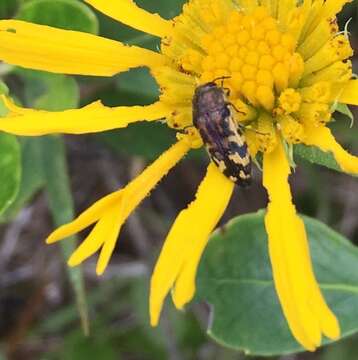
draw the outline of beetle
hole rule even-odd
[[[193,125],[197,128],[204,143],[210,158],[224,175],[240,187],[245,187],[251,184],[251,170],[252,164],[247,145],[244,135],[233,117],[232,111],[233,105],[227,101],[227,97],[224,88],[217,85],[215,81],[220,79],[216,79],[212,81],[199,86],[195,90],[192,103],[193,107]]]

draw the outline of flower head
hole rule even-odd
[[[124,127],[135,121],[165,119],[168,126],[178,131],[178,141],[137,178],[124,188],[100,200],[70,223],[59,228],[47,238],[48,243],[56,242],[95,223],[92,231],[70,258],[69,265],[76,265],[101,249],[97,272],[103,273],[113,251],[121,226],[130,214],[168,171],[191,149],[202,146],[204,142],[193,125],[192,102],[195,89],[200,85],[225,76],[224,85],[228,90],[228,99],[234,108],[233,117],[243,128],[251,156],[263,153],[263,183],[270,196],[265,220],[274,280],[279,299],[293,335],[309,351],[320,345],[322,333],[332,339],[338,338],[340,333],[338,321],[324,301],[313,272],[304,225],[293,206],[288,179],[290,168],[286,147],[298,143],[316,146],[326,152],[331,152],[344,172],[358,174],[358,158],[347,153],[335,140],[328,126],[337,103],[358,105],[358,80],[352,80],[351,49],[347,35],[339,32],[335,16],[349,0],[280,0],[189,0],[178,17],[168,21],[139,8],[130,0],[111,2],[100,0],[85,0],[100,11],[130,26],[161,38],[160,53],[83,33],[63,30],[12,20],[0,21],[0,59],[24,67],[61,73],[110,76],[137,66],[147,66],[159,84],[161,92],[160,100],[152,105],[109,108],[98,102],[83,108],[56,113],[21,108],[4,98],[10,112],[8,117],[0,120],[0,130],[20,135],[32,136],[53,133],[86,133]],[[195,274],[210,234],[217,224],[231,197],[234,185],[212,162],[193,202],[179,214],[166,239],[151,280],[150,311],[152,325],[157,325],[164,299],[171,289],[175,305],[180,309],[193,298],[195,290]]]

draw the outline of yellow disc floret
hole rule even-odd
[[[226,83],[235,95],[245,100],[255,107],[261,107],[268,111],[272,111],[275,105],[276,94],[287,88],[290,81],[291,69],[295,68],[291,65],[295,60],[294,53],[295,43],[293,38],[288,34],[281,33],[275,20],[270,16],[264,7],[257,7],[253,13],[247,15],[242,11],[232,11],[225,25],[217,28],[212,32],[203,37],[202,43],[207,55],[203,61],[202,67],[201,82],[207,82],[224,73],[232,78]]]
[[[280,135],[288,144],[304,142],[306,127],[321,126],[330,121],[332,105],[331,85],[339,81],[347,81],[352,77],[351,63],[345,60],[353,54],[347,36],[338,33],[336,18],[330,16],[328,11],[325,19],[314,26],[321,15],[312,7],[310,14],[306,5],[299,4],[288,13],[273,14],[272,9],[264,6],[251,6],[249,1],[242,9],[229,1],[194,0],[189,2],[184,6],[182,14],[174,20],[174,30],[172,36],[162,41],[162,51],[174,65],[170,70],[166,71],[162,69],[154,74],[161,87],[162,93],[161,100],[176,108],[168,120],[168,125],[178,129],[186,128],[192,124],[192,99],[196,87],[219,78],[226,78],[217,82],[222,85],[232,106],[235,119],[245,127],[245,134],[252,156],[259,152],[271,152],[274,148]]]

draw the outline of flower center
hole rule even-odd
[[[348,39],[343,35],[337,35],[338,28],[334,20],[325,21],[317,33],[311,30],[312,36],[304,36],[297,31],[295,25],[300,8],[289,18],[293,26],[285,25],[270,15],[266,7],[258,6],[247,11],[228,6],[215,8],[210,0],[205,11],[197,9],[194,1],[183,8],[183,14],[176,19],[173,38],[162,41],[162,51],[174,64],[174,68],[162,69],[155,75],[161,85],[162,93],[162,100],[175,108],[172,118],[168,120],[168,125],[178,129],[192,125],[192,99],[195,87],[221,77],[228,77],[221,83],[227,94],[228,100],[233,106],[233,117],[246,127],[245,133],[251,155],[255,156],[258,151],[269,152],[275,148],[278,136],[283,137],[287,143],[298,143],[304,140],[306,128],[310,126],[321,126],[331,119],[332,100],[331,95],[331,84],[336,81],[338,72],[349,78],[351,74],[351,64],[341,62],[352,54]],[[322,42],[322,34],[328,37]],[[220,80],[216,83],[220,86]]]
[[[225,25],[215,28],[213,32],[205,36],[202,41],[207,54],[202,63],[203,72],[201,78],[201,82],[207,82],[219,76],[231,76],[227,83],[232,91],[232,97],[243,99],[254,107],[261,107],[270,112],[274,108],[277,95],[289,86],[295,87],[303,72],[303,61],[300,55],[294,53],[295,41],[291,35],[280,32],[276,20],[269,16],[265,8],[259,7],[251,14],[247,15],[239,11],[233,11]]]

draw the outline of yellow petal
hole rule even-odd
[[[326,0],[320,10],[318,15],[311,25],[311,29],[313,29],[317,27],[319,22],[324,20],[334,18],[342,9],[345,5],[346,4],[351,2],[353,0]]]
[[[109,262],[111,256],[114,250],[120,230],[124,222],[128,216],[123,216],[122,209],[124,204],[123,203],[113,209],[110,215],[109,223],[107,227],[105,241],[98,260],[96,270],[97,275],[102,275],[104,272]]]
[[[325,152],[331,152],[334,156],[341,169],[345,172],[351,174],[358,174],[358,157],[350,154],[345,150],[344,150],[340,144],[338,144],[329,128],[321,126],[322,127],[313,127],[306,130],[306,135],[303,142],[307,145],[315,146],[319,148]]]
[[[117,222],[116,224],[109,233],[99,258],[96,271],[99,275],[103,273],[107,265],[114,248],[118,234],[122,225],[131,213],[159,182],[169,171],[187,152],[190,148],[190,144],[186,138],[178,142],[163,154],[152,164],[145,169],[143,173],[126,186],[122,191],[122,196],[121,203],[117,204],[113,210],[111,210]]]
[[[169,109],[162,103],[158,102],[148,106],[114,107],[113,108],[102,105],[100,101],[91,104],[80,109],[76,109],[59,112],[51,112],[39,110],[26,109],[17,106],[7,98],[1,95],[1,98],[10,112],[8,116],[0,119],[0,131],[22,136],[36,136],[55,133],[78,134],[100,132],[113,129],[126,127],[128,124],[143,120],[151,121],[167,117],[170,113]]]
[[[107,239],[107,235],[111,228],[115,226],[115,219],[112,212],[108,211],[106,215],[102,216],[91,232],[87,237],[73,253],[68,261],[68,265],[72,267],[80,264],[86,259],[97,252],[101,247]]]
[[[145,10],[140,8],[131,0],[118,0],[114,1],[102,0],[85,0],[85,2],[91,5],[101,12],[114,19],[136,29],[156,36],[163,37],[170,35],[172,29],[172,25],[171,21],[165,20],[157,14],[150,13]]]
[[[277,17],[278,7],[278,0],[261,0],[260,3],[267,8],[270,12],[270,13],[273,17]]]
[[[335,83],[332,87],[331,101],[336,101],[342,103],[353,105],[358,105],[358,80],[351,80],[347,82],[342,84],[343,83]]]
[[[280,0],[278,3],[278,19],[280,23],[285,24],[286,27],[290,17],[290,15],[295,8],[296,10],[296,0]]]
[[[1,20],[0,25],[0,60],[11,64],[33,69],[42,70],[56,73],[103,76],[111,76],[119,72],[125,71],[131,68],[142,66],[156,67],[165,63],[165,58],[161,55],[152,51],[134,46],[126,46],[119,42],[82,32],[58,29],[47,26],[34,24],[16,20]]]
[[[233,182],[229,180],[219,171],[215,165],[211,164],[208,168],[206,176],[200,186],[196,195],[196,199],[184,210],[179,214],[166,239],[159,258],[156,264],[151,281],[150,304],[150,314],[152,326],[156,326],[158,322],[164,299],[177,280],[173,295],[176,306],[180,308],[191,299],[195,291],[195,274],[203,251],[208,240],[209,235],[217,224],[225,210],[230,199],[234,186]]]
[[[265,224],[269,240],[269,250],[275,286],[282,308],[291,330],[298,342],[308,350],[313,351],[321,344],[321,333],[333,339],[337,338],[340,332],[338,323],[334,315],[329,309],[322,296],[313,272],[304,224],[297,214],[293,204],[288,181],[290,170],[287,158],[281,142],[272,153],[264,155],[263,182],[268,191],[270,200],[265,220]]]
[[[104,214],[108,214],[115,204],[121,201],[122,195],[121,189],[120,190],[106,196],[95,203],[70,223],[63,225],[51,233],[46,240],[46,244],[51,244],[70,236],[81,231],[106,215]]]
[[[202,255],[206,246],[209,236],[221,218],[226,209],[231,198],[234,187],[233,183],[229,180],[219,171],[215,165],[210,165],[205,185],[198,194],[195,205],[193,205],[187,210],[193,213],[187,215],[189,224],[189,217],[200,219],[202,223],[195,222],[198,227],[202,227],[197,235],[186,237],[191,245],[186,255],[186,260],[181,270],[175,283],[173,294],[174,305],[180,309],[193,298],[195,291],[195,279],[198,266]],[[188,229],[187,224],[174,223],[179,228]],[[205,216],[199,215],[205,212]],[[193,241],[189,241],[192,237]]]
[[[165,152],[153,163],[146,168],[139,176],[124,188],[109,195],[100,200],[93,205],[72,222],[62,226],[52,233],[47,239],[47,243],[52,243],[74,234],[80,231],[98,221],[91,233],[73,254],[68,263],[72,266],[77,265],[97,251],[103,245],[97,267],[97,272],[99,275],[103,273],[107,265],[115,246],[118,235],[121,227],[131,213],[150,192],[155,186],[182,157],[187,153],[191,146],[191,141],[184,137]]]

